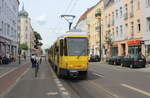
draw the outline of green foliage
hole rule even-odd
[[[20,44],[19,49],[24,50],[28,50],[28,47],[27,43],[22,43],[24,44]]]
[[[46,50],[45,48],[45,52],[48,52],[49,51],[48,47]]]
[[[35,30],[34,32],[35,38],[35,42],[34,40],[35,44],[34,48],[38,49],[38,46],[42,46],[43,44],[44,43],[40,42],[42,39],[41,35],[37,32]]]
[[[40,34],[35,31],[34,32],[34,33],[36,40],[42,40],[42,38]]]
[[[113,42],[112,43],[112,38],[110,33],[108,32],[107,31],[105,38],[106,43],[111,46]]]

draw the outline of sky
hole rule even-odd
[[[63,34],[67,31],[68,31],[68,24],[64,19],[59,16],[63,14],[75,15],[76,17],[73,24],[74,26],[80,16],[89,8],[96,4],[99,0],[20,0],[20,8],[21,10],[23,3],[24,5],[25,10],[29,13],[29,17],[31,18],[31,22],[33,29],[41,34],[43,41],[42,39],[43,44],[44,44],[42,48],[44,49],[48,48],[54,43],[57,38],[58,37]]]

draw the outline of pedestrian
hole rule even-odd
[[[0,56],[0,64],[2,64],[2,56]]]
[[[42,62],[42,57],[40,55],[40,65]]]
[[[31,58],[32,68],[35,68],[36,64],[36,58],[35,54],[32,54]]]
[[[26,53],[24,51],[24,56],[23,54],[24,57],[25,62],[26,60]]]

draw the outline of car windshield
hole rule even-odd
[[[87,54],[87,52],[88,48],[87,50],[88,45],[87,42],[88,44],[87,39],[88,38],[67,38],[68,48],[68,56],[86,56]]]

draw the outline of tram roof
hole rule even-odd
[[[87,32],[84,32],[80,30],[69,30],[71,31],[67,31],[66,34],[65,34],[61,36],[57,38],[59,39],[63,39],[70,36],[88,36]]]

